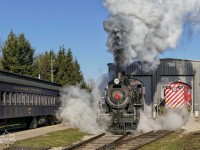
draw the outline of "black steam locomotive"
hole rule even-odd
[[[104,104],[100,105],[101,107],[101,113],[103,109],[104,110],[104,114],[100,113],[99,118],[100,118],[104,116],[109,116],[110,118],[109,127],[109,131],[115,133],[121,134],[126,132],[135,130],[136,129],[139,122],[140,116],[140,110],[144,108],[144,88],[143,83],[138,80],[133,78],[133,77],[122,75],[122,73],[118,73],[118,77],[108,83],[106,90],[105,88]]]

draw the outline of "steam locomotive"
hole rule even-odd
[[[133,77],[127,76],[120,72],[118,72],[117,78],[114,79],[110,81],[105,89],[104,98],[103,96],[104,102],[99,106],[101,107],[101,111],[99,112],[105,112],[98,115],[100,119],[106,116],[109,116],[109,126],[108,130],[111,132],[115,133],[120,134],[127,132],[132,131],[136,129],[139,122],[140,116],[140,110],[144,108],[144,87],[143,83]]]

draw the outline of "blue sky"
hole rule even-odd
[[[0,5],[0,40],[2,43],[6,39],[8,34],[12,29],[16,34],[25,33],[25,35],[35,49],[35,54],[39,54],[47,50],[53,49],[56,54],[60,46],[64,44],[65,48],[72,48],[73,56],[77,58],[86,79],[92,78],[96,79],[96,77],[107,72],[107,63],[112,62],[112,55],[107,52],[106,42],[107,36],[103,28],[103,21],[108,18],[108,13],[106,9],[103,5],[103,0],[74,0],[70,1],[66,0],[44,0],[40,1],[30,0],[20,0],[16,1],[10,0],[1,0]],[[186,30],[181,38],[178,46],[176,50],[170,50],[160,55],[161,58],[170,58],[191,59],[200,60],[200,55],[199,51],[200,43],[200,37],[198,32],[192,37],[186,38],[187,32]]]

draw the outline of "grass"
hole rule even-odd
[[[15,142],[12,146],[11,148],[22,147],[28,147],[32,149],[35,149],[43,147],[64,147],[68,146],[77,141],[81,139],[86,133],[81,132],[76,129],[70,128],[65,130],[53,132],[40,136],[23,140]]]
[[[172,133],[164,137],[157,141],[147,145],[140,149],[143,150],[156,150],[154,149],[159,150],[178,150],[178,148],[181,143],[179,139],[180,139],[180,133],[175,132],[173,133]]]
[[[198,132],[187,134],[188,135],[183,138],[183,144],[184,142],[183,146],[183,149],[186,150],[200,150],[200,131]]]
[[[182,135],[182,133],[180,132],[175,132],[166,136],[158,141],[152,143],[147,145],[144,147],[139,150],[200,150],[200,132],[185,134],[187,135]]]
[[[72,129],[68,129],[60,131],[54,132],[40,136],[28,139],[15,142],[12,146],[13,148],[20,147],[20,148],[25,147],[31,148],[31,150],[35,150],[40,149],[46,147],[66,147],[79,140],[86,134],[77,130],[79,129],[74,129],[70,128]],[[147,145],[139,150],[200,150],[200,131],[194,133],[190,133],[185,135],[182,134],[182,131],[178,131],[170,134],[157,141]]]

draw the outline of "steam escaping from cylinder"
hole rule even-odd
[[[106,121],[100,124],[96,121],[97,117],[97,113],[99,105],[99,101],[101,100],[101,95],[103,88],[108,81],[108,76],[106,75],[102,75],[100,79],[98,81],[94,86],[92,93],[89,92],[85,89],[81,89],[80,85],[70,86],[66,86],[62,88],[61,93],[61,106],[58,112],[57,113],[57,118],[62,121],[63,124],[67,124],[74,128],[79,128],[81,131],[94,134],[95,133],[97,133],[104,132],[108,126]]]
[[[138,125],[137,131],[141,131],[145,133],[148,132],[152,131],[165,130],[174,131],[178,129],[181,129],[182,126],[191,121],[192,115],[190,115],[187,109],[188,108],[180,108],[178,109],[166,109],[164,114],[157,117],[158,118],[153,118],[149,116],[149,113],[141,111],[140,117],[140,121]]]
[[[109,52],[113,54],[115,61],[116,59],[120,60],[120,63],[124,65],[128,65],[135,61],[140,61],[144,62],[149,65],[145,68],[155,69],[159,63],[158,55],[163,52],[169,48],[175,48],[178,42],[182,32],[185,24],[187,24],[190,29],[198,30],[200,26],[200,0],[137,0],[105,0],[104,5],[108,10],[109,14],[109,18],[104,21],[104,29],[108,34],[107,45]],[[114,62],[119,64],[119,60]]]

